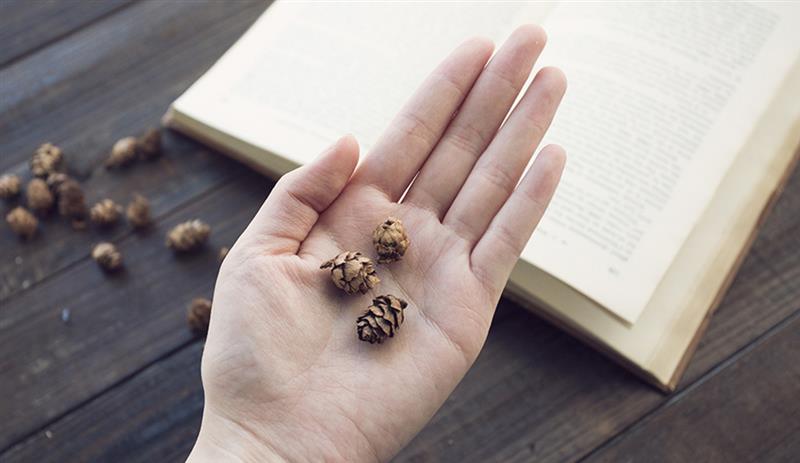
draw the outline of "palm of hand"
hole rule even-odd
[[[420,429],[442,403],[474,361],[486,337],[495,306],[514,263],[550,197],[563,164],[563,153],[556,147],[546,148],[519,187],[513,188],[544,130],[530,130],[531,123],[547,127],[563,91],[563,78],[554,70],[542,70],[502,130],[497,130],[544,42],[539,28],[524,28],[516,33],[482,74],[490,50],[483,41],[471,41],[457,50],[426,83],[357,170],[357,146],[347,137],[314,162],[284,177],[226,258],[215,290],[213,318],[202,366],[207,405],[203,423],[221,419],[269,451],[293,460],[325,455],[349,461],[389,458]],[[318,269],[321,263],[344,251],[353,250],[375,258],[370,234],[389,215],[402,219],[412,242],[402,261],[376,267],[381,283],[368,295],[347,295],[332,284],[329,272]],[[405,320],[396,336],[377,346],[358,341],[354,321],[365,311],[374,295],[393,294],[408,301]],[[483,109],[490,103],[497,115],[481,122],[469,105]],[[450,122],[449,117],[458,107],[460,114]],[[403,201],[398,200],[416,176]],[[508,95],[498,99],[503,84]]]

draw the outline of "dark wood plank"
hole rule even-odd
[[[184,461],[191,448],[199,428],[203,404],[203,396],[200,377],[200,359],[203,343],[195,342],[186,348],[147,368],[131,380],[90,402],[85,406],[37,433],[2,456],[2,460],[9,463],[18,462],[60,463],[65,462],[173,462]]]
[[[45,281],[34,291],[25,291],[0,310],[0,387],[0,449],[40,427],[190,339],[185,319],[185,307],[193,297],[211,295],[218,268],[217,253],[220,246],[232,244],[251,218],[266,193],[263,178],[251,172],[243,172],[238,179],[167,216],[148,234],[127,236],[117,244],[125,259],[125,272],[108,277],[90,259],[84,259],[67,271]],[[201,218],[213,226],[211,239],[206,251],[192,255],[177,257],[163,245],[166,230],[178,223],[193,218]],[[71,322],[65,325],[60,319],[62,307],[71,310]]]
[[[27,161],[31,151],[43,141],[51,140],[64,148],[71,173],[84,181],[88,200],[93,201],[106,197],[125,202],[134,190],[150,197],[156,214],[161,214],[217,185],[236,171],[237,165],[217,155],[177,141],[167,140],[167,157],[156,163],[143,163],[126,172],[109,172],[100,166],[109,148],[116,139],[156,125],[169,104],[224,52],[257,17],[266,5],[252,0],[226,4],[215,2],[151,2],[139,3],[0,71],[0,78],[13,92],[10,98],[0,99],[0,165],[29,179]],[[41,235],[31,243],[19,243],[3,221],[0,225],[0,301],[72,264],[85,255],[90,244],[100,237],[95,233],[75,233],[55,219],[43,223]],[[103,235],[117,238],[125,229]],[[0,205],[2,213],[12,207],[12,203]],[[35,78],[46,71],[48,79]]]
[[[131,3],[132,0],[73,1],[43,0],[4,0],[0,5],[0,41],[3,45],[0,49],[0,67],[14,60],[62,38],[92,22],[110,14]]]
[[[591,462],[645,461],[652,462],[676,462],[695,461],[728,463],[735,461],[796,462],[800,453],[800,366],[797,355],[800,347],[800,317],[796,316],[782,326],[778,333],[752,347],[733,364],[715,373],[698,385],[661,408],[586,461]]]

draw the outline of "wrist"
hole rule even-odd
[[[219,417],[210,417],[205,410],[200,431],[192,451],[187,459],[187,463],[236,462],[246,463],[255,462],[273,462],[280,463],[289,461],[272,448],[266,445],[245,429],[229,420]]]

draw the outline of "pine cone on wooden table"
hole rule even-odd
[[[407,302],[393,295],[384,295],[373,299],[372,304],[364,315],[360,316],[357,320],[357,332],[360,340],[371,343],[381,343],[388,337],[393,337],[397,332],[404,319],[404,310],[407,306]]]
[[[196,219],[179,224],[174,227],[168,232],[166,240],[167,246],[178,252],[186,252],[194,250],[204,245],[210,234],[210,227],[202,221]]]
[[[111,199],[105,199],[93,205],[90,211],[90,219],[96,224],[100,226],[109,226],[115,224],[119,219],[122,213],[122,207],[118,205]]]
[[[321,265],[319,269],[326,269],[330,268],[331,278],[335,285],[349,294],[359,293],[364,294],[370,289],[374,288],[380,281],[376,274],[372,260],[358,252],[348,251],[340,254]]]
[[[91,257],[98,263],[102,269],[108,272],[112,272],[117,270],[122,267],[122,255],[112,243],[106,242],[102,242],[95,245],[91,253]]]
[[[207,334],[209,326],[212,307],[212,303],[209,299],[203,298],[195,298],[190,304],[187,311],[187,322],[191,330],[196,333],[202,335]]]
[[[149,202],[145,197],[139,194],[135,194],[126,211],[126,215],[129,222],[134,228],[141,229],[147,227],[151,222]]]
[[[60,172],[52,172],[46,177],[46,182],[52,193],[57,197],[59,186],[66,181],[70,179],[68,175],[64,173]]]
[[[37,177],[46,177],[57,170],[63,158],[62,150],[58,147],[50,143],[45,143],[38,148],[33,154],[31,159],[30,166],[32,174]]]
[[[20,179],[17,175],[8,174],[0,176],[0,199],[10,199],[16,196],[20,193],[21,185]]]
[[[83,191],[80,185],[75,181],[71,179],[67,179],[59,185],[57,194],[58,200],[58,208],[61,215],[72,220],[72,224],[74,228],[83,228],[87,214],[87,209]]]
[[[6,216],[6,220],[13,232],[23,239],[30,239],[36,232],[38,225],[38,219],[26,209],[20,206],[18,206],[9,212]]]
[[[33,178],[28,184],[26,191],[26,196],[28,207],[34,211],[41,214],[45,214],[50,211],[54,203],[54,197],[49,188],[44,180],[40,178]]]
[[[159,130],[155,128],[150,128],[141,136],[137,142],[137,151],[140,158],[144,160],[150,160],[158,157],[161,153],[161,134]]]
[[[126,137],[119,140],[114,144],[108,157],[105,162],[106,168],[111,169],[127,166],[135,160],[137,156],[137,141],[135,137]]]

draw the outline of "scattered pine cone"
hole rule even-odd
[[[11,174],[7,174],[0,177],[0,198],[5,199],[10,199],[16,196],[20,193],[21,185],[20,178],[16,175]]]
[[[392,295],[384,295],[373,299],[372,304],[367,310],[365,314],[361,316],[357,319],[357,332],[360,340],[371,343],[381,343],[388,337],[393,337],[397,332],[404,319],[404,310],[407,306],[407,302]]]
[[[85,227],[85,219],[87,215],[87,209],[85,203],[84,194],[80,185],[75,181],[71,179],[67,179],[59,185],[57,194],[59,213],[63,216],[71,219],[74,228],[80,228]]]
[[[70,178],[67,174],[60,172],[53,172],[48,175],[46,181],[47,185],[50,189],[53,194],[57,196],[60,185]]]
[[[151,223],[149,202],[145,197],[139,194],[135,194],[132,200],[127,207],[126,214],[129,223],[135,228],[139,229],[146,228]]]
[[[209,326],[212,307],[212,303],[209,299],[203,298],[195,298],[188,307],[187,314],[187,321],[189,326],[192,331],[198,334],[203,335],[207,334]]]
[[[30,165],[32,174],[37,177],[46,177],[51,173],[57,171],[63,157],[62,149],[50,143],[45,143],[36,150],[32,156]]]
[[[340,254],[321,265],[321,269],[330,268],[331,278],[336,286],[344,291],[348,294],[354,294],[358,292],[363,294],[377,285],[380,281],[376,274],[372,260],[358,252],[349,251]]]
[[[32,210],[41,214],[45,214],[52,209],[54,202],[54,196],[43,179],[39,178],[33,178],[28,184],[26,190],[26,195],[28,207]]]
[[[202,246],[208,239],[210,232],[210,226],[199,220],[192,220],[177,225],[168,232],[166,242],[167,246],[178,252],[184,252],[194,250]]]
[[[102,242],[95,245],[91,253],[91,257],[97,262],[102,269],[108,272],[112,272],[117,270],[122,267],[122,256],[121,254],[112,243],[106,242]]]
[[[90,211],[90,219],[96,224],[100,226],[110,226],[117,223],[122,213],[122,207],[118,205],[110,199],[105,199],[93,205]]]
[[[401,260],[407,249],[409,244],[409,239],[402,223],[399,219],[393,217],[389,217],[373,231],[373,243],[379,257],[378,263],[389,263]]]
[[[135,160],[137,155],[137,140],[133,137],[126,137],[117,141],[113,146],[110,154],[105,163],[106,168],[112,169],[126,166]]]
[[[150,160],[158,157],[161,153],[161,132],[156,128],[150,128],[139,138],[137,146],[137,151],[140,158],[144,160]]]
[[[6,215],[6,220],[13,232],[22,238],[29,239],[35,234],[38,226],[38,219],[26,209],[22,207],[16,207]]]

